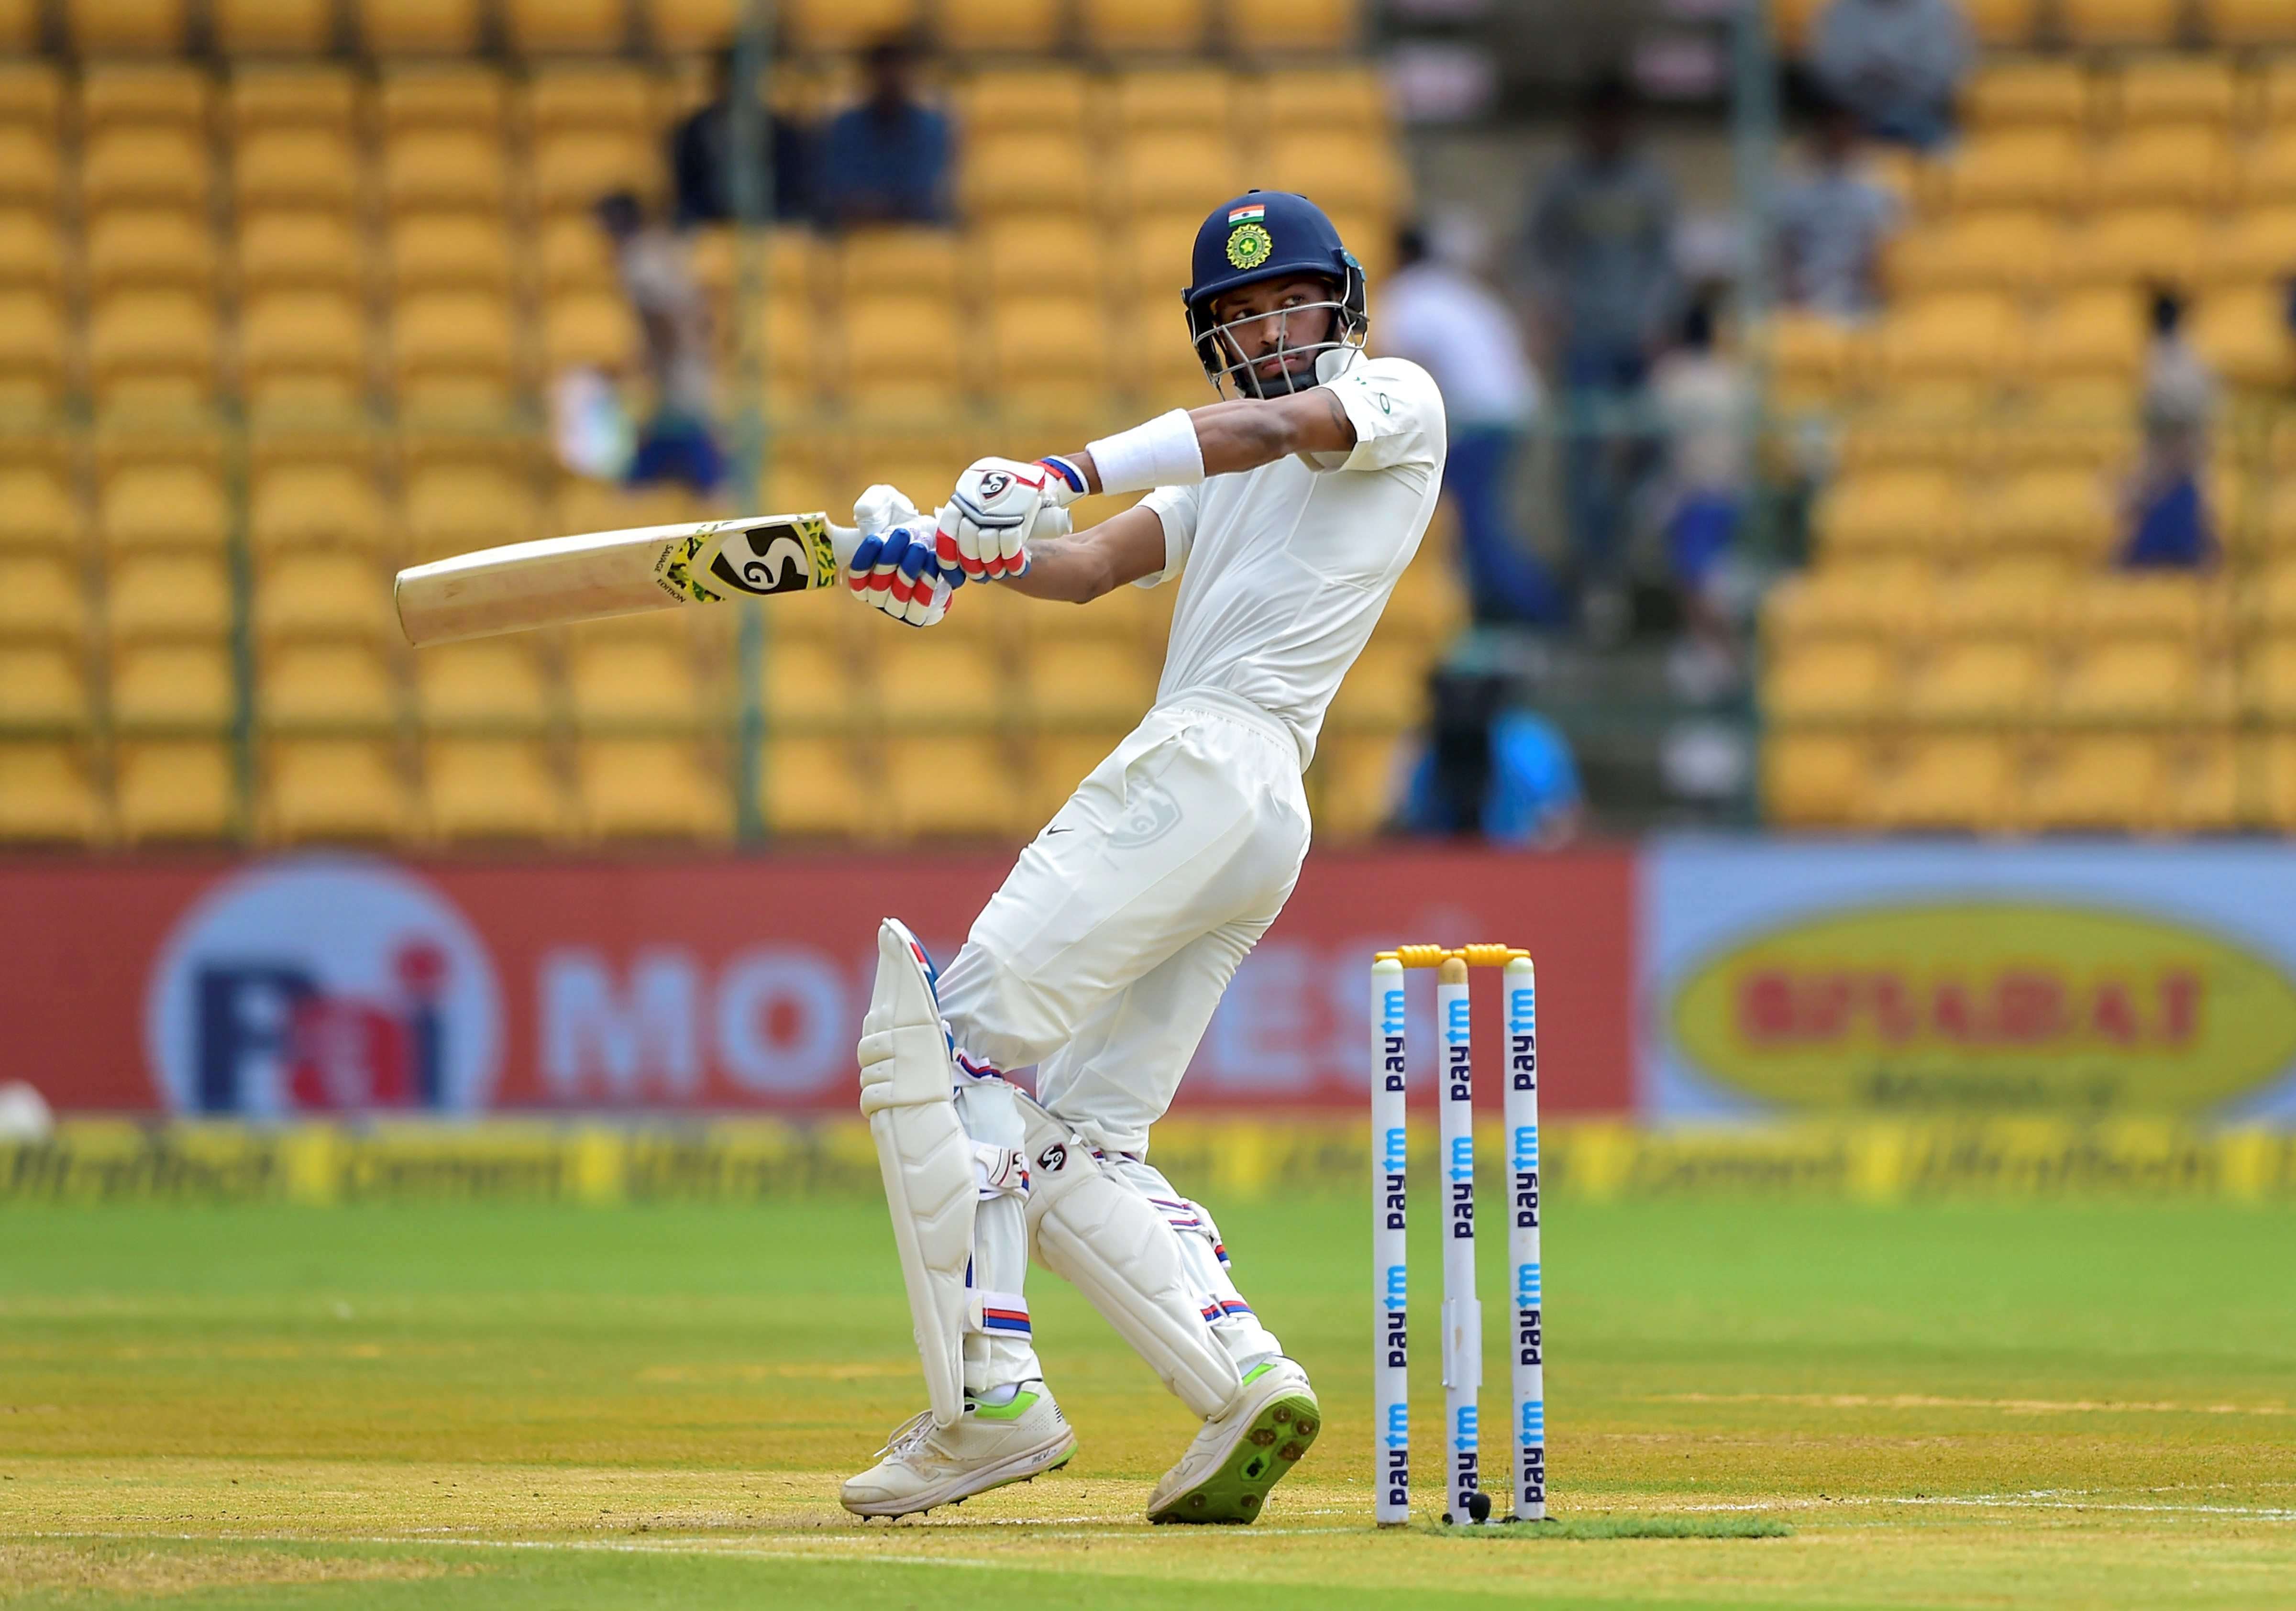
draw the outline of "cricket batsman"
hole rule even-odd
[[[1250,1523],[1320,1429],[1321,1413],[1308,1377],[1240,1293],[1214,1220],[1148,1162],[1149,1142],[1231,977],[1292,892],[1312,833],[1301,781],[1328,705],[1419,545],[1436,505],[1447,442],[1443,404],[1431,376],[1409,361],[1368,357],[1365,276],[1325,214],[1302,195],[1255,191],[1214,210],[1197,234],[1185,307],[1191,337],[1221,399],[1041,459],[981,458],[963,473],[934,526],[917,519],[862,542],[846,578],[863,599],[914,623],[939,620],[951,583],[994,583],[1043,600],[1084,604],[1124,585],[1180,588],[1155,705],[1029,845],[948,966],[939,973],[902,923],[888,918],[859,1048],[861,1101],[882,1164],[930,1406],[895,1432],[878,1463],[843,1484],[842,1504],[865,1517],[919,1512],[1064,1465],[1078,1448],[1034,1352],[1025,1285],[1029,1253],[1078,1289],[1202,1424],[1148,1501],[1151,1521]],[[1148,494],[1129,512],[1069,536],[1059,510],[1099,492]],[[1033,1065],[1034,1098],[1007,1080]]]

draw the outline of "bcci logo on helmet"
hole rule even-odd
[[[1266,263],[1273,254],[1274,245],[1269,231],[1260,223],[1250,222],[1240,225],[1231,232],[1226,245],[1226,256],[1231,265],[1240,269],[1250,270]]]
[[[495,1081],[500,1049],[500,1000],[490,958],[459,912],[422,881],[383,863],[329,859],[273,864],[227,878],[187,912],[162,949],[146,993],[145,1033],[148,1060],[168,1105],[176,1112],[282,1116],[307,1113],[386,1110],[470,1111],[483,1106]]]

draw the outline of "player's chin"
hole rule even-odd
[[[1276,368],[1271,373],[1265,373],[1257,366],[1242,372],[1237,378],[1240,389],[1245,396],[1264,399],[1284,397],[1311,389],[1317,383],[1314,360],[1311,357]]]

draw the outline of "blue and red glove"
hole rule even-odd
[[[961,571],[947,571],[937,562],[934,526],[922,518],[859,539],[848,571],[848,586],[865,603],[910,626],[931,627],[945,618],[954,592],[965,579]]]

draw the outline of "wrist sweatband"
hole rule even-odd
[[[1189,412],[1177,408],[1137,426],[1088,444],[1104,493],[1150,491],[1159,487],[1201,484],[1206,474],[1200,442]]]
[[[1088,487],[1083,473],[1072,460],[1055,454],[1038,460],[1037,464],[1049,473],[1046,485],[1056,506],[1062,506],[1088,493]]]

